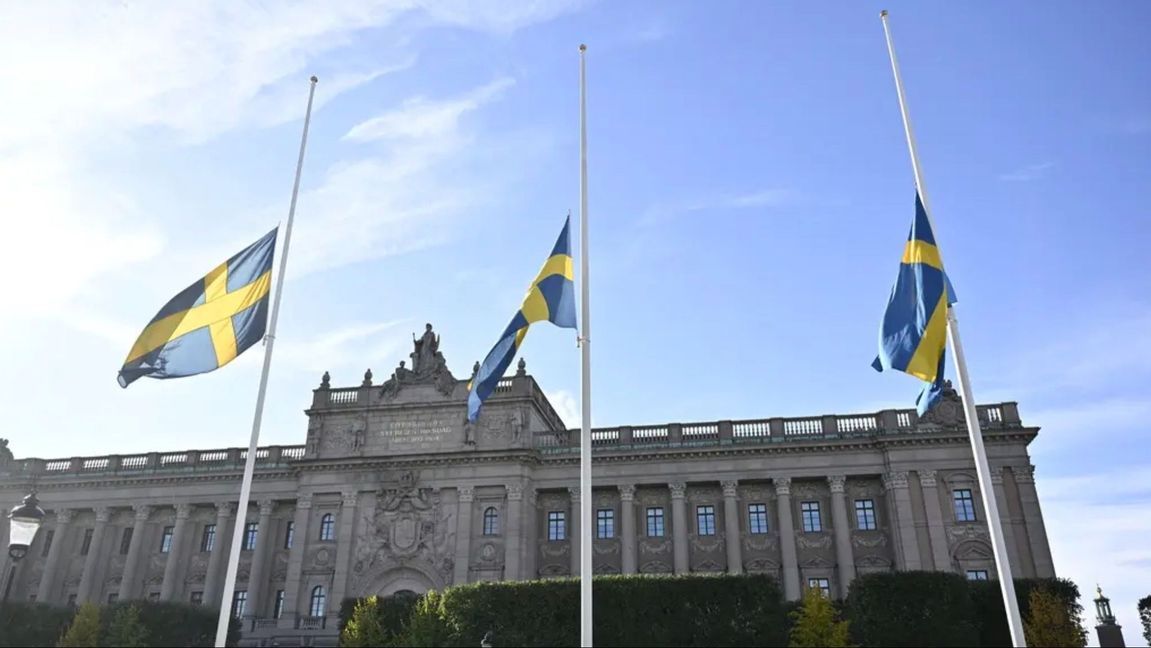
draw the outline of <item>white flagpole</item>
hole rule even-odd
[[[317,76],[311,76],[310,86],[303,130],[287,223],[285,230],[275,295],[267,334],[264,359],[250,440],[246,458],[237,513],[220,606],[215,646],[221,648],[225,646],[238,567],[240,551],[249,503],[258,443],[278,316],[286,274],[287,261],[309,126],[315,88],[318,81]],[[258,534],[270,533],[269,529],[259,529]]]
[[[580,121],[581,259],[581,301],[582,403],[580,470],[580,520],[578,526],[581,534],[580,547],[581,647],[593,646],[592,603],[592,581],[593,577],[592,554],[592,468],[590,364],[590,317],[588,233],[586,93],[586,70],[585,63],[586,45],[580,44]]]
[[[969,378],[954,307],[949,305],[947,312],[948,336],[959,380],[966,421],[973,452],[984,509],[991,535],[991,542],[996,561],[997,573],[1007,613],[1013,645],[1017,647],[1025,647],[1026,643],[998,508],[990,478],[990,471]],[[915,183],[936,240],[939,241],[939,232],[934,225],[922,174],[912,127],[909,116],[904,89],[888,22],[888,11],[882,10],[881,15],[913,168]]]

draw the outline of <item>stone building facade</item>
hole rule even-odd
[[[260,447],[233,605],[249,645],[333,645],[340,601],[347,597],[415,592],[466,582],[542,578],[577,574],[581,525],[593,525],[595,573],[755,572],[775,575],[790,599],[815,586],[841,597],[857,574],[877,571],[927,569],[994,579],[995,569],[961,406],[953,391],[922,419],[911,409],[863,414],[630,426],[594,430],[593,520],[579,520],[578,430],[567,430],[522,361],[513,376],[503,379],[474,426],[465,424],[467,381],[453,378],[437,349],[434,360],[408,370],[403,364],[380,386],[368,371],[359,387],[333,388],[326,373],[309,404],[304,445]],[[12,581],[12,598],[61,604],[147,598],[219,605],[246,449],[233,448],[59,459],[0,459],[0,501],[11,507],[33,486],[50,515]],[[1055,575],[1027,448],[1039,429],[1022,425],[1015,402],[978,406],[1012,565],[1017,577]],[[10,573],[6,556],[0,579]]]

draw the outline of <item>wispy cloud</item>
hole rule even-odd
[[[650,225],[678,215],[702,212],[715,212],[761,208],[777,207],[791,203],[797,198],[793,190],[778,188],[770,188],[751,192],[719,194],[705,198],[690,199],[674,203],[654,205],[645,211],[641,224]]]
[[[317,372],[344,369],[362,371],[368,367],[359,367],[363,358],[390,359],[398,357],[407,338],[402,326],[407,320],[393,320],[383,322],[352,324],[284,346],[280,353],[286,363],[301,369]],[[377,383],[387,378],[390,369],[378,366],[373,373],[378,378]],[[358,381],[359,376],[342,375],[334,378],[337,382],[351,384],[354,377]]]
[[[510,78],[502,78],[475,89],[460,97],[449,100],[434,101],[423,97],[416,97],[406,100],[400,108],[387,112],[358,124],[351,128],[343,139],[357,141],[443,137],[455,132],[461,117],[498,97],[501,93],[516,83]]]
[[[1054,162],[1048,161],[1046,162],[1031,164],[1000,175],[999,179],[1003,181],[1014,182],[1026,182],[1040,179],[1046,175],[1047,171],[1055,166]]]
[[[570,391],[559,389],[561,390],[545,391],[546,396],[560,418],[568,429],[573,429],[581,426],[582,419],[579,404],[574,395]]]

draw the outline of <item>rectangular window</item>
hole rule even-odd
[[[702,536],[708,536],[715,535],[715,517],[714,506],[710,505],[697,506],[697,535]]]
[[[200,552],[212,552],[214,549],[214,544],[216,533],[216,524],[206,524],[202,534]]]
[[[158,601],[160,598],[160,593],[158,592],[151,592],[148,596],[148,600],[153,601]]]
[[[122,535],[120,547],[120,555],[127,555],[130,549],[134,531],[133,528],[125,528]]]
[[[748,528],[750,534],[766,534],[769,530],[766,504],[760,503],[748,504]]]
[[[288,521],[286,525],[286,529],[284,545],[284,549],[291,549],[293,544],[294,534],[294,521]]]
[[[160,550],[161,553],[168,553],[171,551],[172,539],[173,539],[174,527],[170,526],[166,526],[163,530],[161,541]]]
[[[41,552],[41,557],[47,557],[50,551],[54,536],[55,530],[48,530],[45,536],[45,540]]]
[[[821,591],[826,598],[831,598],[830,583],[829,579],[825,578],[808,578],[808,589],[813,589]]]
[[[969,489],[957,489],[953,491],[953,497],[956,519],[957,521],[964,522],[975,521],[976,517],[972,491]]]
[[[190,597],[190,603],[193,605],[201,605],[203,601],[203,591],[192,591]]]
[[[860,500],[855,500],[855,509],[857,521],[857,529],[862,530],[874,530],[877,528],[875,512],[874,501],[870,499],[862,499]]]
[[[275,597],[275,602],[274,607],[273,618],[279,619],[282,615],[285,597],[285,590],[277,590]]]
[[[90,528],[85,530],[80,551],[80,556],[87,556],[89,552],[93,536],[94,530]]]
[[[614,509],[599,509],[597,512],[597,538],[602,539],[614,538]]]
[[[809,533],[822,531],[820,508],[819,502],[801,502],[801,510],[803,531]]]
[[[107,597],[107,604],[110,605],[115,604],[118,600],[118,593],[109,593]]]
[[[548,513],[548,541],[560,541],[566,539],[565,520],[565,512],[561,511],[552,511]]]
[[[989,578],[989,574],[987,570],[966,570],[966,576],[969,581],[987,581]]]
[[[647,537],[663,537],[665,532],[664,529],[664,509],[660,506],[646,509],[647,533]]]
[[[255,549],[258,533],[258,522],[250,522],[245,524],[245,531],[242,543],[242,550],[247,551],[251,551]]]
[[[68,607],[76,607],[77,593],[73,593],[68,595],[67,602]]]
[[[232,605],[232,617],[239,619],[243,617],[246,610],[247,598],[247,590],[235,590]]]

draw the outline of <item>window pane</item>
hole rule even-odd
[[[161,546],[160,551],[163,553],[167,553],[171,551],[172,538],[174,527],[168,526],[163,529],[161,541]]]
[[[494,507],[490,507],[485,510],[483,518],[483,535],[498,535],[498,513]]]
[[[553,511],[548,513],[548,541],[559,541],[565,539],[565,512],[561,511]]]
[[[663,537],[665,532],[664,529],[664,509],[661,507],[648,508],[646,513],[647,525],[647,537]]]
[[[277,590],[275,600],[274,612],[273,617],[279,619],[282,615],[285,594],[285,590]]]
[[[809,533],[822,531],[822,527],[819,502],[801,502],[801,513],[802,517],[803,531]]]
[[[748,504],[748,512],[749,518],[748,525],[749,533],[754,534],[765,534],[769,532],[766,504],[760,503]]]
[[[972,492],[970,489],[957,489],[953,491],[953,497],[956,517],[957,521],[975,521],[976,517]]]
[[[215,524],[209,524],[205,526],[201,542],[201,552],[210,552],[214,550],[214,545],[216,526]]]
[[[242,550],[250,551],[255,549],[258,535],[258,522],[251,522],[245,524],[245,532],[242,545]]]
[[[334,519],[332,514],[326,514],[321,518],[320,535],[319,539],[323,541],[328,541],[333,539],[334,535]]]
[[[247,590],[235,590],[234,595],[232,609],[232,615],[236,618],[242,618],[244,615],[246,610],[247,596]]]
[[[310,616],[315,617],[324,616],[326,609],[326,595],[323,586],[316,586],[312,591],[310,609]]]
[[[48,530],[46,534],[44,543],[41,552],[41,557],[47,557],[50,551],[51,547],[54,537],[54,530]]]
[[[291,549],[293,544],[294,534],[294,521],[288,521],[286,527],[286,531],[284,545],[284,549]]]
[[[989,575],[987,570],[967,570],[966,575],[968,580],[981,580],[985,581],[989,579]]]
[[[597,538],[606,539],[614,537],[614,509],[601,509],[597,511]]]
[[[701,536],[709,536],[715,534],[715,518],[714,507],[710,505],[697,506],[697,534]]]
[[[90,547],[94,531],[93,529],[86,529],[84,535],[80,552],[80,555],[85,556],[88,554]]]
[[[868,499],[866,500],[855,500],[855,507],[857,522],[857,528],[861,530],[875,530],[877,527],[873,500]]]
[[[132,539],[134,530],[131,528],[126,528],[123,532],[121,541],[120,550],[120,555],[127,555],[130,549]]]
[[[825,597],[830,598],[831,596],[829,579],[825,578],[808,578],[808,588],[821,591]]]

